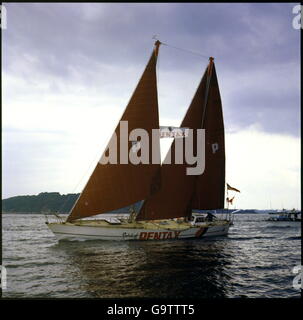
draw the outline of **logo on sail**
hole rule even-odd
[[[160,126],[160,138],[184,138],[188,136],[188,134],[189,128],[170,127]]]

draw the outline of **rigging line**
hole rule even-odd
[[[201,54],[200,53],[189,50],[182,48],[176,47],[163,42],[160,43],[169,47],[183,51],[190,53],[194,55],[197,55],[206,59],[210,58],[209,57]]]

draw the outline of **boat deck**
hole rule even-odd
[[[82,226],[100,227],[113,228],[148,229],[154,229],[177,230],[183,230],[188,229],[193,227],[197,227],[197,225],[192,225],[191,223],[183,221],[167,220],[142,221],[129,222],[126,220],[119,223],[111,223],[105,220],[98,220],[81,220],[75,221],[71,223],[70,222],[66,222],[67,225]],[[206,226],[215,225],[222,225],[227,222],[222,220],[218,220],[214,222],[206,222],[202,224],[199,224],[199,226]]]

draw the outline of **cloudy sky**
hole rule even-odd
[[[2,198],[18,195],[36,194],[47,191],[57,191],[61,193],[80,192],[101,155],[134,89],[151,53],[154,35],[169,46],[161,46],[157,70],[158,74],[160,125],[179,125],[184,115],[207,64],[206,57],[214,55],[223,105],[226,133],[226,178],[228,183],[240,189],[242,193],[237,195],[236,208],[300,208],[300,32],[291,26],[295,15],[291,12],[296,4],[214,4],[156,3],[128,4],[102,3],[82,4],[10,3],[5,5],[7,14],[7,28],[2,31],[2,162]],[[201,54],[196,55],[173,47],[189,50]]]

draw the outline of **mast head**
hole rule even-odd
[[[155,45],[154,51],[156,58],[158,56],[159,46],[160,48],[161,42],[158,40],[157,40],[154,45]]]
[[[208,73],[209,77],[211,75],[212,69],[214,58],[213,57],[209,57]]]

